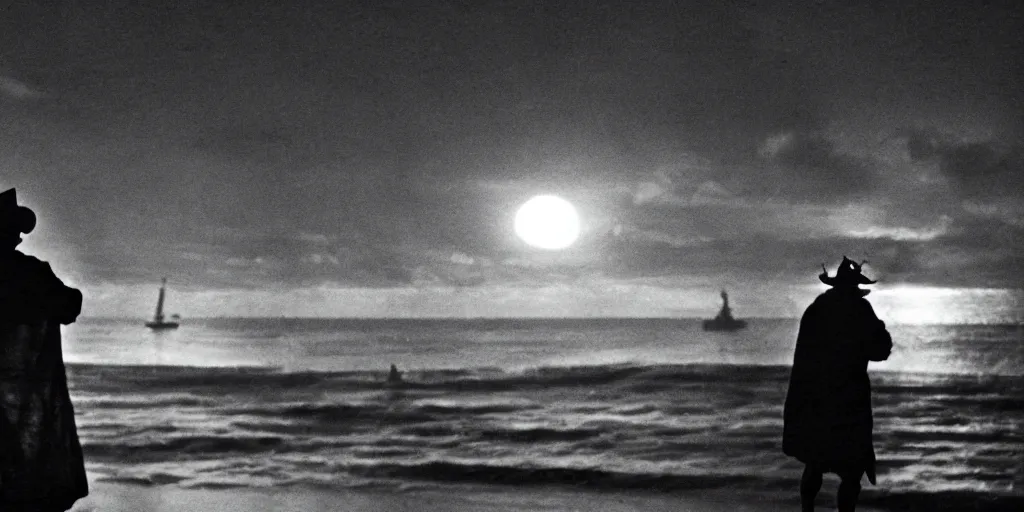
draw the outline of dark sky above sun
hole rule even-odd
[[[813,283],[823,261],[834,267],[843,254],[869,261],[866,272],[887,282],[940,286],[1018,288],[1024,271],[1024,46],[1021,2],[869,2],[385,1],[341,2],[16,2],[0,18],[0,187],[17,186],[21,201],[35,209],[41,222],[25,245],[82,286],[111,287],[152,283],[161,276],[195,290],[235,289],[477,287],[499,295],[551,283],[579,292],[600,283],[677,287],[696,280],[706,283]],[[516,206],[537,193],[556,193],[576,204],[584,227],[578,244],[560,253],[531,249],[516,238],[511,226]]]

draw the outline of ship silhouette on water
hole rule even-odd
[[[728,300],[728,295],[724,289],[721,293],[723,304],[721,309],[715,318],[702,321],[704,331],[734,331],[746,328],[746,321],[734,318],[731,311]]]
[[[160,330],[175,329],[179,327],[179,323],[175,320],[179,319],[178,315],[171,315],[171,321],[165,321],[163,310],[165,299],[165,291],[167,279],[163,277],[160,289],[155,314],[153,320],[144,324],[149,328],[155,330]]]

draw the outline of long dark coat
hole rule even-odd
[[[65,286],[46,263],[16,251],[0,256],[0,510],[38,509],[43,510],[66,510],[88,493],[84,461],[75,423],[74,412],[69,396],[62,353],[60,325],[73,323],[81,310],[82,295],[78,290]]]
[[[805,312],[801,320],[784,412],[783,452],[825,472],[866,472],[871,483],[875,484],[875,455],[872,442],[873,423],[869,381],[867,373],[868,361],[881,361],[887,359],[892,347],[891,337],[864,296],[868,292],[855,288],[834,288],[818,296]]]

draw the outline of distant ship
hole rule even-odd
[[[395,386],[399,385],[403,383],[402,375],[395,364],[391,364],[389,375],[387,380],[387,384],[391,386]]]
[[[729,305],[727,293],[723,289],[721,296],[723,300],[723,304],[721,309],[717,316],[713,319],[703,321],[703,329],[706,331],[733,331],[742,329],[746,327],[746,321],[733,318]]]
[[[154,320],[144,324],[149,328],[154,330],[175,329],[179,327],[179,323],[175,321],[164,321],[163,309],[165,298],[165,289],[167,279],[163,277],[159,293]],[[178,320],[178,315],[172,315],[171,319]]]

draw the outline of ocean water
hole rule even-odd
[[[101,480],[190,487],[256,486],[261,487],[315,486],[395,489],[484,485],[563,485],[596,490],[746,493],[760,498],[795,497],[802,466],[781,453],[782,408],[797,327],[793,319],[752,319],[748,330],[735,333],[705,333],[697,320],[449,321],[242,319],[192,320],[173,332],[151,333],[138,321],[85,319],[65,329],[65,358],[89,473]],[[879,486],[865,485],[864,500],[934,500],[971,507],[1024,501],[1024,325],[995,323],[971,325],[890,325],[896,347],[889,361],[871,364]],[[390,362],[403,369],[406,385],[395,390],[384,383]]]

